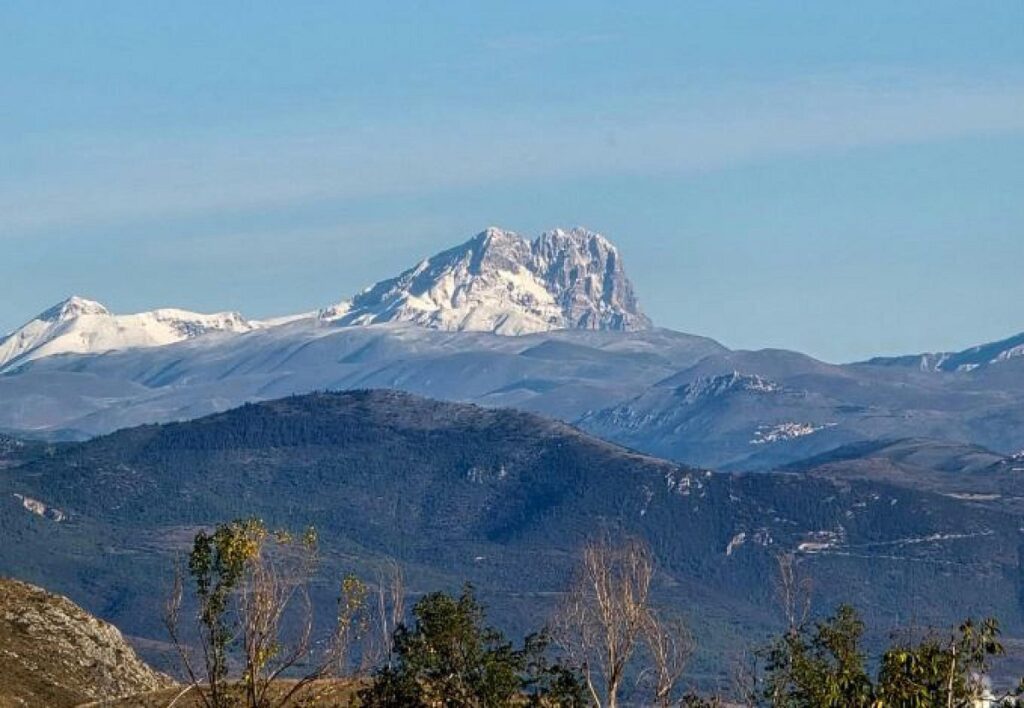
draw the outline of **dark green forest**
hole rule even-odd
[[[864,642],[877,656],[890,628],[912,623],[947,628],[967,617],[998,616],[1009,636],[1022,631],[1017,520],[949,497],[868,481],[837,481],[795,473],[723,474],[686,468],[599,441],[568,426],[525,413],[437,402],[387,390],[313,394],[251,405],[193,421],[128,429],[83,443],[48,445],[8,453],[0,485],[0,522],[6,542],[0,550],[0,572],[74,595],[87,608],[139,637],[161,639],[159,605],[170,584],[171,561],[186,551],[196,531],[232,518],[257,516],[273,527],[304,523],[317,527],[323,552],[321,579],[311,589],[319,607],[331,607],[332,579],[350,571],[369,575],[381,562],[400,562],[414,592],[455,592],[468,580],[496,623],[515,637],[536,629],[550,614],[583,542],[604,529],[634,535],[648,543],[660,569],[652,591],[661,603],[685,614],[694,631],[705,637],[687,670],[703,686],[727,679],[725,667],[751,644],[780,630],[772,578],[780,552],[793,554],[814,578],[816,607],[831,608],[847,601],[860,608],[867,625]],[[67,515],[63,523],[26,513],[15,493],[37,499]],[[169,657],[149,655],[164,666]]]

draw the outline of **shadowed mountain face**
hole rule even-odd
[[[442,399],[514,407],[570,422],[602,438],[659,456],[718,469],[762,470],[784,465],[861,440],[923,438],[978,445],[1006,455],[1024,449],[1024,358],[1013,358],[965,372],[921,371],[913,367],[827,364],[797,353],[777,350],[730,351],[708,339],[658,329],[636,332],[564,331],[514,337],[475,332],[442,332],[406,323],[343,328],[319,321],[303,321],[226,338],[201,338],[169,346],[87,356],[47,357],[0,378],[0,428],[53,436],[83,437],[143,423],[194,418],[247,402],[324,389],[391,388]]]
[[[711,340],[659,329],[635,332],[565,331],[510,337],[478,332],[443,332],[406,323],[347,328],[316,320],[297,322],[215,341],[205,337],[176,345],[87,356],[57,356],[35,361],[0,379],[0,430],[64,432],[73,436],[95,435],[142,423],[193,418],[253,401],[324,389],[395,388],[443,399],[469,401],[491,406],[512,406],[571,421],[588,411],[637,394],[654,383],[725,348]]]
[[[368,574],[380,559],[395,558],[407,569],[413,593],[474,581],[502,625],[515,632],[537,627],[550,615],[583,540],[604,527],[640,534],[650,542],[659,560],[658,597],[687,614],[704,640],[699,668],[729,666],[728,657],[774,626],[774,555],[794,551],[817,582],[817,601],[823,609],[842,598],[857,603],[883,628],[904,620],[945,625],[965,615],[997,614],[1012,634],[1021,630],[1017,518],[951,498],[876,481],[787,474],[732,475],[698,471],[624,450],[564,425],[525,413],[432,401],[394,392],[368,391],[294,397],[245,407],[185,423],[129,429],[87,442],[51,446],[0,475],[0,522],[6,542],[0,549],[0,570],[69,593],[134,636],[160,640],[160,602],[169,580],[172,556],[186,548],[196,528],[240,516],[258,515],[272,525],[317,526],[324,549],[325,581],[316,590],[322,607],[330,608],[334,581],[348,569]],[[27,497],[43,507],[25,507]]]

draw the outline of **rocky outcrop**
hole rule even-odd
[[[167,687],[173,684],[170,678],[153,670],[140,660],[116,627],[89,614],[66,598],[16,580],[0,579],[0,707],[12,706],[56,708],[79,705],[86,702],[132,695]]]

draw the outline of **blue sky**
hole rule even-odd
[[[552,226],[581,224],[602,231],[620,246],[644,307],[660,325],[716,337],[731,347],[793,347],[836,362],[875,354],[958,348],[1024,331],[1024,2],[1000,2],[610,2],[168,3],[105,2],[5,2],[0,11],[0,281],[0,330],[8,330],[70,293],[83,294],[124,312],[171,305],[201,310],[235,309],[253,317],[307,310],[334,302],[494,223],[532,235]]]

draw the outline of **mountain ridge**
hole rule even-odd
[[[166,307],[134,314],[116,315],[98,302],[75,295],[51,307],[0,339],[0,373],[39,358],[62,354],[95,354],[107,351],[164,346],[214,332],[239,334],[300,321],[318,321],[338,326],[357,326],[402,321],[446,331],[488,331],[506,336],[565,329],[633,331],[651,328],[651,321],[640,311],[631,281],[626,277],[617,248],[601,234],[581,227],[546,231],[532,242],[511,231],[491,227],[463,243],[426,259],[395,277],[377,282],[351,298],[329,308],[261,321],[244,319],[238,312],[199,313]]]
[[[161,308],[144,312],[121,315],[114,314],[100,303],[76,295],[68,298],[44,311],[0,340],[0,373],[34,360],[60,354],[88,354],[114,350],[163,346],[215,332],[240,333],[251,331],[258,326],[235,312],[204,314],[173,308]]]
[[[913,367],[827,364],[796,353],[776,350],[732,351],[711,340],[659,329],[635,331],[563,330],[510,337],[484,332],[447,332],[400,321],[364,327],[343,327],[317,320],[307,320],[229,337],[199,337],[167,346],[86,356],[48,357],[29,362],[0,378],[0,430],[22,437],[78,439],[144,423],[191,419],[248,402],[325,389],[390,388],[446,400],[531,411],[581,426],[588,432],[648,453],[704,467],[735,470],[767,470],[862,440],[919,437],[978,444],[1006,455],[1024,449],[1024,357],[967,372],[923,372]]]
[[[973,346],[956,352],[937,352],[889,357],[876,357],[863,362],[863,365],[916,367],[923,371],[938,372],[969,372],[978,368],[995,364],[1024,356],[1024,332],[1004,339]]]
[[[254,331],[242,337],[198,338],[162,347],[111,352],[103,355],[43,358],[26,364],[16,373],[0,377],[0,430],[37,436],[64,429],[72,439],[139,424],[192,418],[252,401],[324,389],[393,388],[443,399],[519,408],[570,421],[589,410],[638,393],[644,388],[724,348],[713,340],[657,329],[628,332],[565,330],[509,337],[485,332],[447,332],[399,322],[362,327],[340,327],[314,320]]]
[[[583,540],[606,528],[646,537],[658,559],[657,594],[690,617],[708,642],[700,650],[720,669],[731,651],[744,648],[774,623],[771,577],[777,553],[794,552],[816,580],[816,599],[824,608],[839,600],[852,601],[890,624],[912,611],[920,621],[941,624],[968,614],[998,614],[1011,637],[1024,626],[1016,592],[1023,585],[1017,564],[1020,536],[1015,517],[945,496],[866,480],[836,480],[799,474],[728,474],[701,470],[640,454],[530,413],[435,401],[395,391],[351,391],[294,396],[245,406],[188,422],[130,428],[82,443],[58,445],[0,474],[0,532],[17,541],[0,547],[0,570],[69,593],[133,636],[154,640],[162,636],[159,609],[174,557],[184,551],[197,528],[240,516],[257,516],[276,526],[315,525],[324,551],[325,575],[314,584],[315,601],[331,608],[338,578],[349,572],[372,574],[388,558],[403,564],[413,594],[473,582],[501,625],[515,632],[535,627],[564,589]],[[15,493],[64,510],[68,518],[58,523],[21,507]],[[990,592],[971,594],[981,578]]]
[[[562,330],[643,331],[654,326],[641,310],[617,248],[603,234],[581,227],[547,230],[531,241],[513,231],[492,226],[458,245],[430,256],[394,277],[378,281],[352,297],[325,308],[261,320],[248,320],[236,312],[199,313],[170,307],[126,315],[114,314],[100,303],[75,295],[57,303],[0,339],[0,374],[36,359],[59,354],[97,354],[128,349],[163,346],[214,332],[238,334],[301,322],[346,326],[407,322],[444,331],[487,331],[508,336]],[[913,368],[929,372],[964,373],[1024,357],[1023,333],[997,341],[980,344],[960,351],[876,357],[847,366]]]

